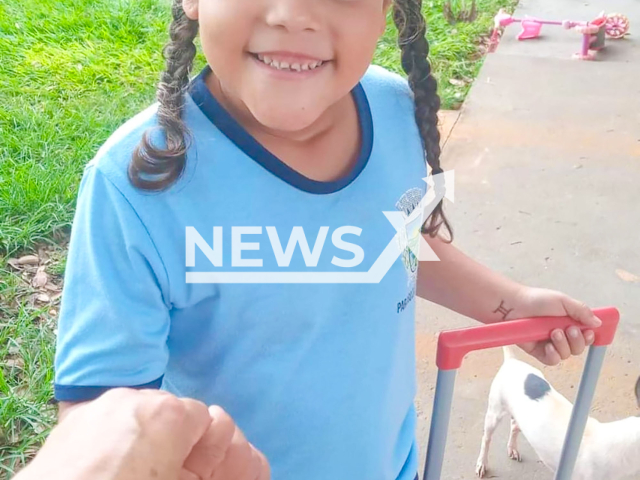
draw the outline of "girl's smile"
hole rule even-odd
[[[250,54],[253,58],[275,70],[295,72],[313,71],[324,65],[328,61],[310,57],[305,55],[285,52],[267,52],[265,53]]]

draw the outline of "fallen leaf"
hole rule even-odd
[[[49,312],[50,315],[55,317],[57,314],[58,313],[56,309],[51,309]]]
[[[51,296],[51,300],[52,302],[57,300],[62,296],[62,292],[58,292]]]
[[[455,86],[461,87],[466,86],[466,82],[463,80],[454,78],[450,78],[452,79],[449,79],[449,83],[450,83]]]
[[[10,258],[7,262],[8,266],[9,265],[16,270],[20,268],[19,260],[15,258]]]
[[[640,277],[627,271],[621,269],[617,269],[616,274],[624,281],[630,283],[640,283]]]
[[[19,347],[15,346],[13,346],[9,348],[8,353],[11,355],[15,355],[19,354],[20,350]]]
[[[37,288],[41,288],[45,286],[48,282],[49,279],[47,273],[44,271],[46,267],[42,266],[43,267],[39,267],[33,279],[32,280],[32,285]]]
[[[24,360],[21,358],[18,358],[14,359],[9,359],[5,360],[4,364],[9,367],[15,367],[21,369],[25,368],[24,367]]]
[[[42,303],[47,303],[51,302],[51,297],[45,293],[41,293],[35,296],[36,300]]]
[[[57,285],[50,282],[43,287],[46,289],[50,291],[59,292],[61,289],[61,287]]]
[[[39,262],[39,257],[35,255],[26,255],[18,259],[18,263],[21,265],[37,265]]]

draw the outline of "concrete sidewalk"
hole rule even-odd
[[[589,20],[601,11],[626,13],[631,22],[631,35],[623,40],[607,41],[607,48],[594,63],[570,59],[581,47],[580,34],[545,25],[542,39],[517,42],[518,24],[508,28],[496,53],[489,55],[445,147],[443,162],[445,170],[456,170],[456,202],[446,207],[455,229],[456,244],[471,256],[525,284],[561,290],[594,306],[616,305],[622,312],[620,331],[605,363],[591,414],[603,422],[638,413],[632,391],[640,370],[640,221],[640,3],[636,0],[523,0],[516,14],[563,20]],[[471,354],[459,373],[442,479],[473,479],[490,384],[502,360],[500,350]],[[434,365],[436,335],[439,331],[473,324],[470,320],[419,300],[417,323],[419,437],[425,451],[436,373]],[[503,423],[495,436],[490,458],[490,477],[547,480],[553,476],[541,465],[523,438],[521,442],[522,464],[508,460],[506,453],[508,422]],[[572,400],[578,386],[584,358],[567,361],[560,367],[543,369],[555,388]]]

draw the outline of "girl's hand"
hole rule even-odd
[[[509,318],[526,318],[546,316],[567,316],[586,326],[595,328],[600,326],[602,322],[592,312],[590,308],[583,303],[572,298],[560,292],[544,289],[526,287],[522,291]],[[532,342],[519,345],[523,350],[543,363],[550,366],[557,365],[561,360],[565,360],[574,355],[581,355],[585,349],[594,342],[594,332],[588,329],[583,331],[578,327],[572,326],[565,331],[558,329],[552,333],[552,341]]]

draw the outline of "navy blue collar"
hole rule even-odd
[[[350,173],[335,181],[325,182],[313,180],[299,173],[288,166],[264,147],[239,124],[224,108],[211,93],[205,83],[206,76],[212,71],[208,65],[191,83],[189,92],[195,103],[209,120],[243,152],[267,170],[289,184],[303,191],[316,194],[327,194],[337,192],[352,183],[364,169],[370,157],[373,145],[373,125],[370,106],[363,88],[360,83],[351,91],[356,104],[362,139],[360,152],[356,163]]]

